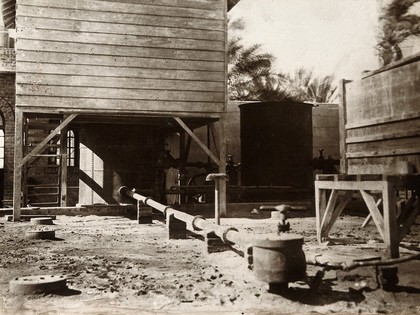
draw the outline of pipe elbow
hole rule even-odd
[[[225,180],[228,181],[228,175],[224,173],[211,173],[206,176],[206,181]]]

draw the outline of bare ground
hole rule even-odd
[[[153,224],[139,225],[136,220],[120,217],[88,216],[58,216],[54,226],[49,227],[56,231],[57,240],[33,240],[25,238],[25,232],[36,228],[28,222],[12,223],[1,219],[0,232],[0,314],[244,314],[369,313],[420,314],[420,279],[418,275],[419,261],[412,261],[399,265],[399,285],[394,293],[379,289],[374,267],[364,267],[348,272],[327,271],[317,291],[311,291],[309,284],[320,267],[307,265],[307,282],[290,283],[288,293],[274,294],[268,292],[266,283],[256,280],[245,259],[233,251],[210,254],[205,254],[204,242],[198,237],[192,236],[186,240],[168,240],[166,226],[162,221],[154,220]],[[309,217],[289,219],[293,232],[303,235],[305,239],[304,251],[307,257],[317,254],[326,261],[343,261],[353,258],[362,258],[382,255],[384,248],[374,225],[361,229],[362,217],[348,216],[341,217],[330,236],[338,241],[319,245],[315,239],[315,218]],[[9,280],[25,275],[67,275],[69,291],[59,296],[53,294],[17,296],[9,292]],[[277,222],[264,215],[249,215],[248,218],[222,218],[222,224],[238,227],[241,231],[257,234],[277,232]],[[420,251],[418,236],[420,228],[417,223],[403,244],[411,250],[401,248],[401,252],[416,253]]]

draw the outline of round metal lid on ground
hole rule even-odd
[[[26,231],[25,234],[26,238],[31,239],[55,239],[55,230],[32,230],[30,231]]]
[[[31,218],[30,221],[32,224],[37,225],[53,225],[53,221],[51,217],[40,217],[36,218]]]
[[[60,275],[61,276],[47,275],[41,275],[37,276],[32,276],[18,277],[11,280],[9,284],[10,288],[10,292],[15,294],[22,295],[34,294],[57,293],[63,293],[68,290],[67,285],[67,277]]]

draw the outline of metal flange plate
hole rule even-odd
[[[10,288],[10,292],[15,294],[22,295],[33,294],[56,293],[62,293],[68,290],[67,285],[67,277],[60,275],[61,276],[47,275],[41,275],[37,276],[32,276],[18,277],[11,280],[9,284]]]

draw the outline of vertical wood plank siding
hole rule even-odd
[[[225,97],[226,55],[225,0],[59,0],[18,0],[16,58],[16,106],[24,108],[44,108],[48,110],[66,109],[80,112],[96,110],[134,112],[189,112],[204,116],[209,113],[218,114],[224,110]]]
[[[346,112],[347,116],[345,141],[347,149],[346,156],[348,164],[348,174],[379,173],[403,173],[407,171],[407,164],[420,170],[420,59],[415,57],[413,61],[392,69],[374,74],[361,80],[346,84]]]

